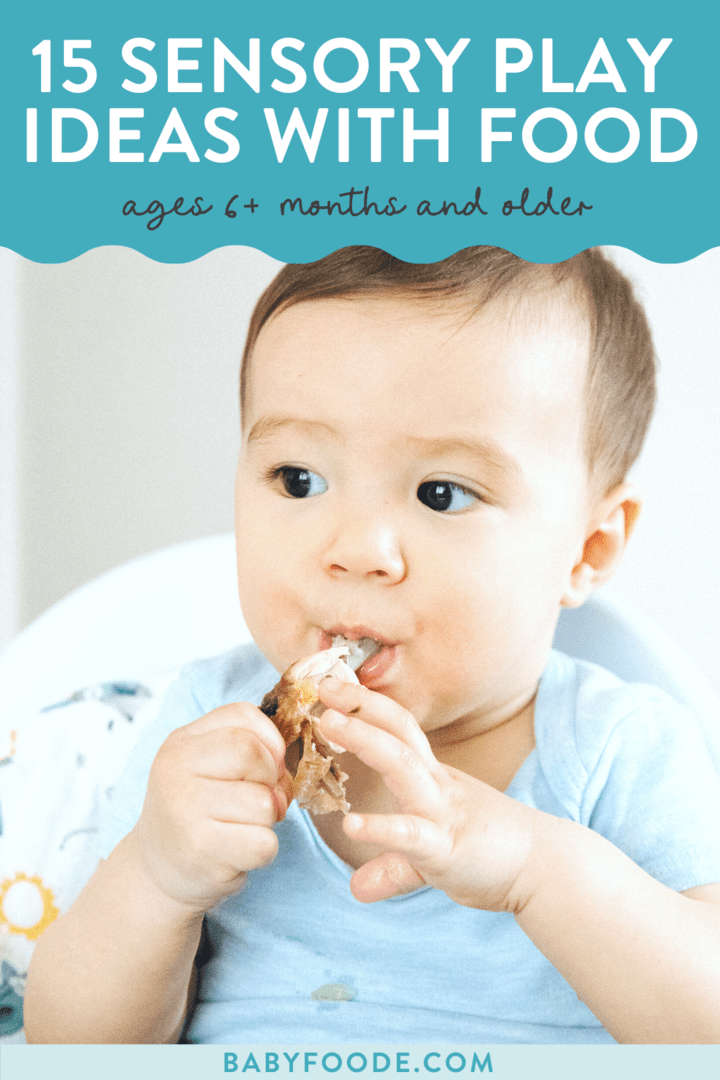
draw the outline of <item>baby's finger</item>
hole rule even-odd
[[[234,782],[200,779],[203,810],[212,820],[234,824],[250,824],[271,827],[279,820],[279,806],[274,791],[267,785],[248,781]]]
[[[360,867],[353,875],[350,882],[351,893],[359,902],[370,903],[411,892],[427,883],[412,866],[405,855],[392,852],[385,853]]]
[[[385,731],[394,735],[417,753],[419,757],[434,760],[427,738],[411,713],[392,699],[385,695],[374,692],[361,685],[343,682],[333,678],[326,678],[319,683],[319,691],[321,699],[326,706],[344,714],[355,716]]]
[[[210,835],[207,845],[206,852],[220,864],[224,864],[233,872],[233,876],[238,872],[253,870],[266,865],[274,859],[278,849],[278,840],[274,831],[264,826],[249,824],[216,823],[216,831]]]
[[[245,731],[241,728],[226,728],[213,732],[212,738],[205,740],[202,750],[195,759],[195,774],[201,777],[208,777],[218,780],[254,780],[262,784],[274,784],[279,780],[282,770],[266,744],[258,736],[255,732]]]
[[[429,763],[413,749],[394,735],[370,724],[357,717],[345,715],[328,708],[318,722],[318,727],[325,738],[351,752],[382,776],[388,788],[405,809],[430,809],[441,789],[432,769],[434,758]]]
[[[274,723],[256,706],[247,702],[236,702],[215,709],[185,727],[178,730],[178,734],[190,736],[227,728],[236,728],[255,734],[268,749],[279,765],[284,759],[286,747],[283,739]]]
[[[274,785],[279,779],[284,768],[284,760],[279,761],[256,732],[233,726],[211,730],[193,737],[194,745],[190,747],[193,773],[197,776],[218,780],[247,780]]]
[[[347,835],[362,842],[379,846],[389,851],[402,852],[415,861],[427,861],[446,858],[451,854],[452,842],[447,832],[430,819],[411,814],[391,814],[387,815],[350,813],[344,818],[343,827]]]

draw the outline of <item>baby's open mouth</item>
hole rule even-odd
[[[371,629],[364,627],[350,628],[337,626],[328,631],[322,631],[320,649],[339,647],[348,650],[348,655],[344,658],[346,663],[356,674],[360,683],[373,689],[385,685],[386,678],[396,659],[396,643],[380,635],[376,637],[366,631]]]
[[[356,673],[362,665],[382,648],[382,644],[371,637],[364,637],[357,640],[351,640],[339,634],[332,637],[332,647],[342,646],[348,648],[348,654],[344,662]]]

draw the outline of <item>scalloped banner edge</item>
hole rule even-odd
[[[348,244],[332,245],[325,242],[308,243],[304,241],[302,257],[297,252],[298,242],[293,243],[290,251],[281,244],[272,243],[261,246],[241,243],[205,246],[201,243],[186,246],[196,249],[188,258],[178,258],[161,254],[149,254],[136,244],[121,244],[111,243],[82,246],[74,253],[66,256],[37,258],[10,244],[0,244],[0,248],[8,250],[30,262],[52,265],[60,265],[72,262],[89,252],[108,247],[121,247],[135,251],[140,256],[158,264],[183,265],[195,262],[216,251],[226,248],[250,248],[281,262],[313,262]],[[696,249],[691,245],[675,245],[675,250],[667,251],[666,238],[659,237],[656,244],[623,242],[618,238],[607,237],[601,241],[598,237],[582,245],[557,245],[551,257],[538,258],[538,252],[528,250],[528,245],[509,246],[504,249],[529,262],[555,264],[566,260],[582,251],[595,246],[624,248],[651,262],[662,264],[680,264],[688,262],[720,246],[710,242]],[[426,238],[422,244],[425,253],[431,257],[417,258],[417,243],[401,243],[382,247],[387,253],[406,262],[425,263],[440,261],[473,244],[458,245],[428,242]],[[548,249],[547,238],[543,238],[533,246]],[[490,239],[490,246],[503,247]]]

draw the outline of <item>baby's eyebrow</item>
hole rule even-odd
[[[284,415],[268,415],[259,419],[252,427],[247,438],[248,445],[252,442],[260,442],[269,438],[279,430],[291,428],[306,434],[311,435],[337,438],[337,432],[330,426],[321,421]]]
[[[516,459],[493,440],[453,437],[412,437],[407,440],[409,445],[415,447],[419,456],[430,457],[457,454],[469,455],[482,461],[496,471],[509,474],[519,479],[522,475],[522,470]]]
[[[485,466],[518,479],[522,479],[522,470],[516,459],[493,440],[458,437],[412,437],[403,438],[404,445],[412,447],[417,456],[423,458],[439,457],[445,455],[462,454],[481,460]],[[314,419],[277,414],[272,414],[260,418],[252,427],[247,438],[247,444],[260,443],[270,438],[277,432],[286,429],[291,429],[310,436],[330,438],[336,441],[340,439],[338,432],[330,425]]]

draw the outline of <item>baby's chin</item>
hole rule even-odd
[[[450,736],[455,728],[461,741],[470,733],[478,733],[511,716],[516,709],[516,703],[503,695],[491,695],[484,685],[477,685],[469,694],[467,684],[463,679],[454,684],[448,682],[428,684],[420,678],[414,680],[411,675],[379,691],[397,702],[410,712],[426,736],[444,731]],[[462,694],[458,693],[458,687],[462,687]]]
[[[409,677],[407,672],[397,672],[397,676],[386,684],[372,687],[373,692],[386,696],[408,711],[426,734],[450,725],[463,716],[464,708],[460,703],[453,707],[450,696],[447,692],[434,693],[432,689],[424,686],[421,679]]]

